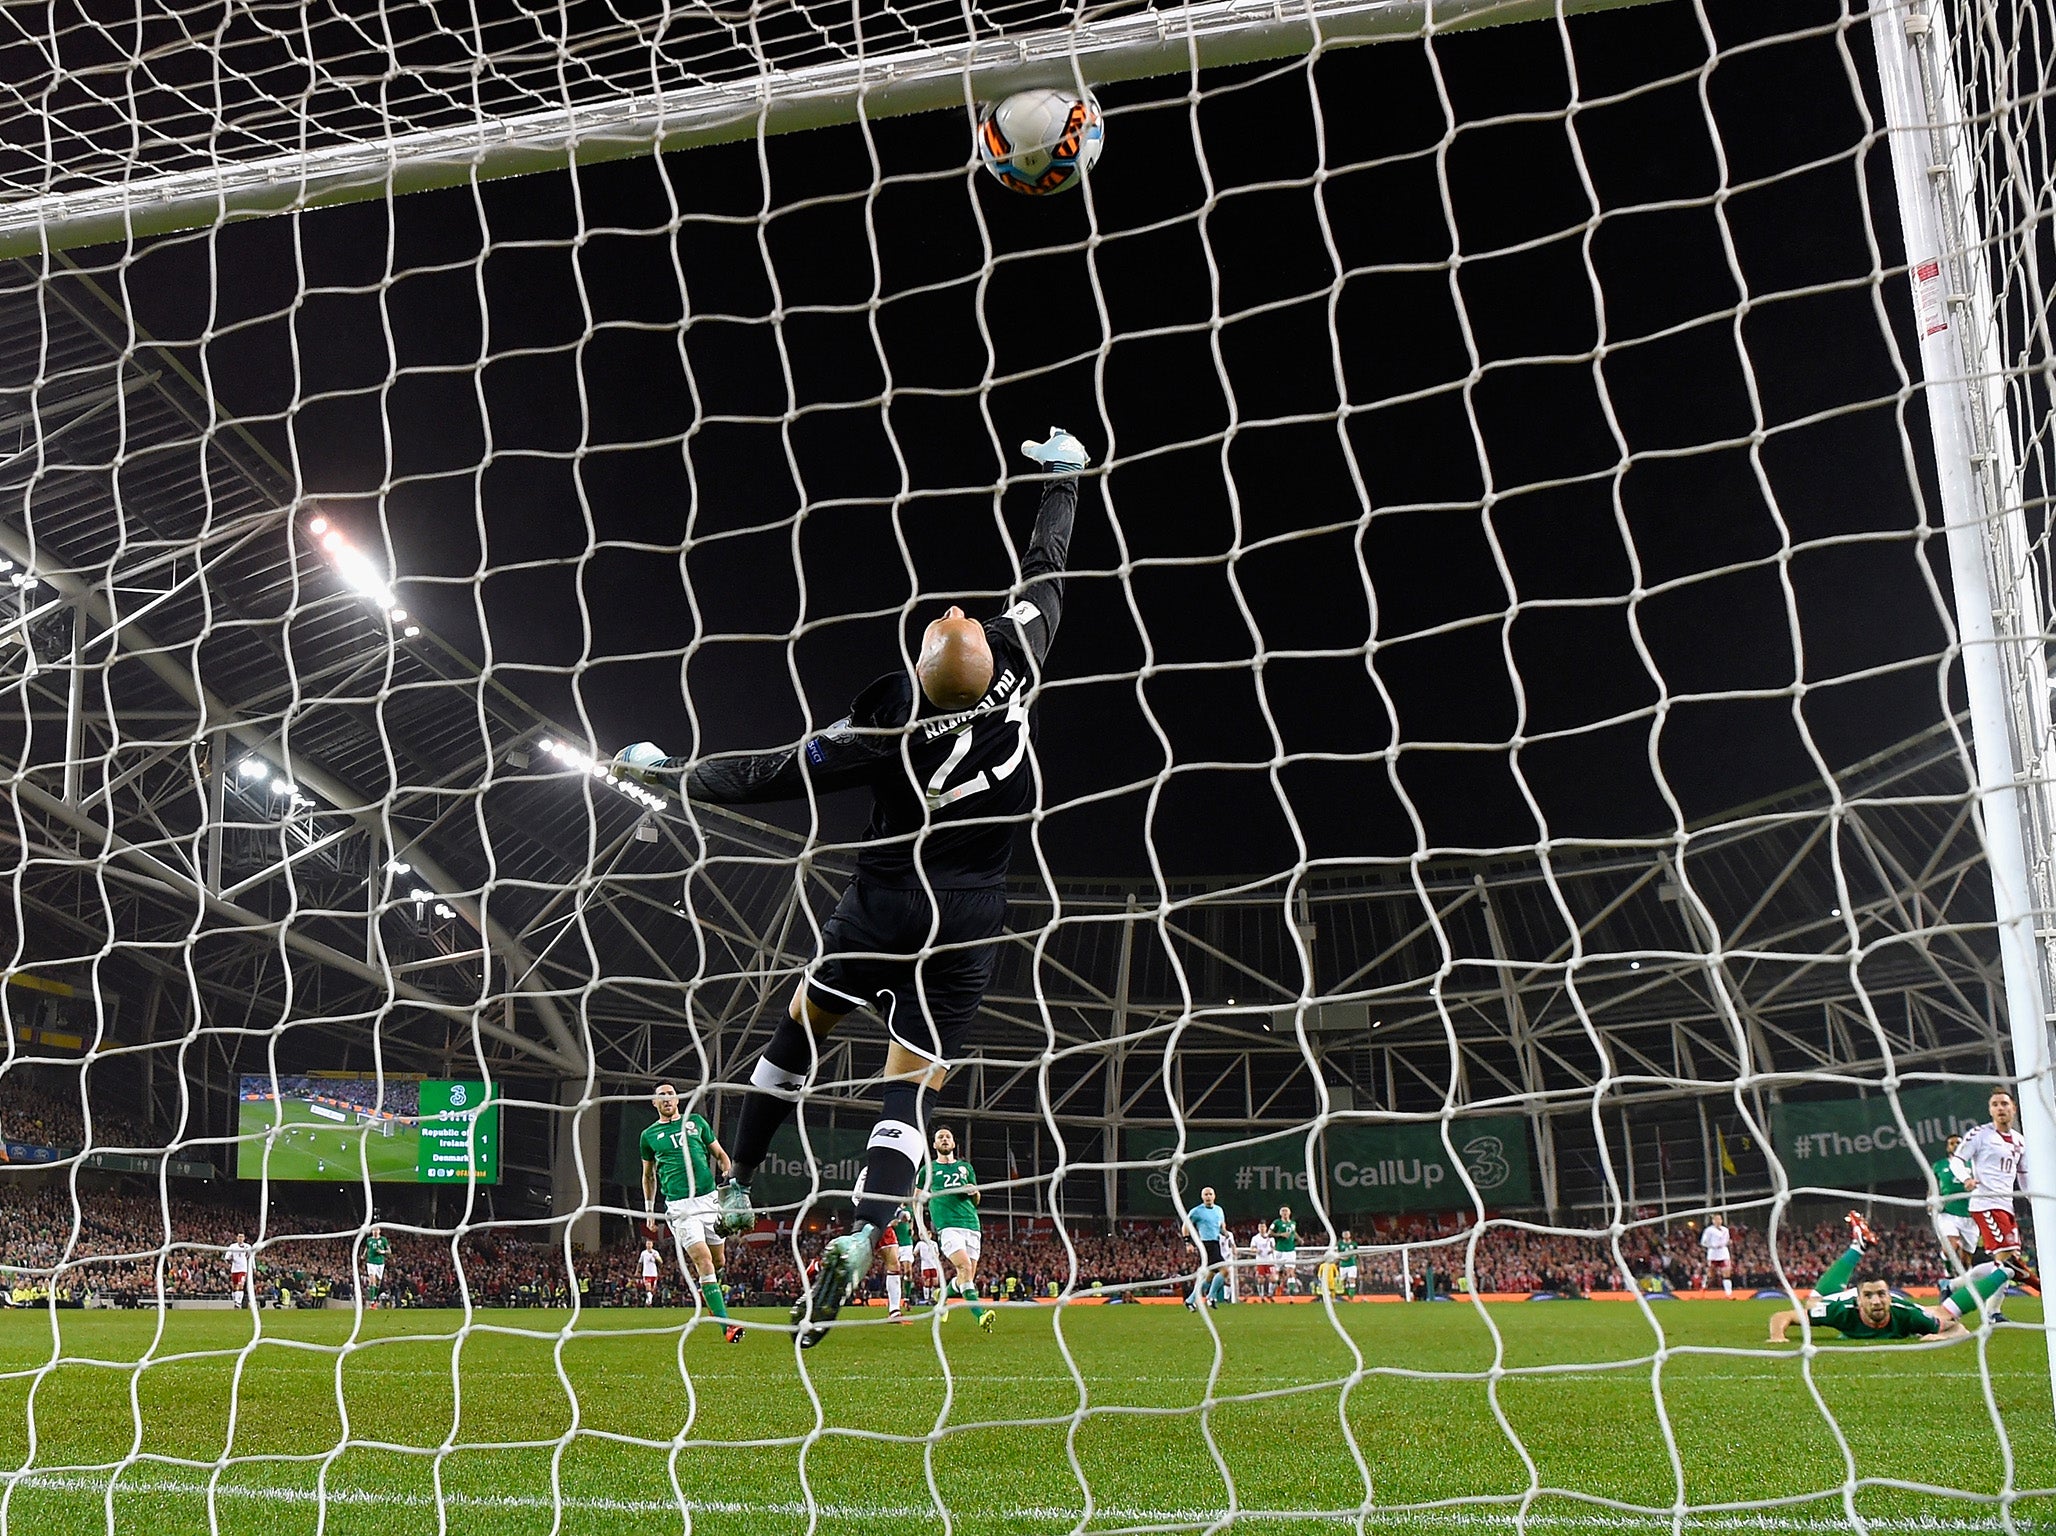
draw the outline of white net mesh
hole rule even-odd
[[[2047,828],[2048,19],[2021,0],[1855,10],[1845,4],[765,5],[43,7],[0,17],[0,657],[10,794],[0,1145],[0,1531],[171,1528],[1210,1530],[1293,1521],[1327,1529],[2028,1530],[2051,1518],[2056,1452],[2039,1297],[1955,1298],[2006,1234],[1953,1224],[1943,1146],[2015,1084],[2029,1141],[2053,1119],[2044,1028]],[[918,1328],[857,1310],[805,1352],[786,1318],[865,1164],[885,1035],[867,1011],[837,1030],[751,1186],[765,1221],[721,1257],[734,1349],[665,1235],[645,1266],[641,1136],[663,1080],[732,1144],[753,1073],[864,843],[865,795],[811,793],[745,814],[612,781],[594,762],[639,739],[692,759],[815,741],[950,601],[992,615],[1014,598],[1040,477],[1013,450],[1057,421],[1091,447],[998,962],[941,1104],[983,1188],[977,1329],[917,1248],[898,1287]],[[1014,197],[978,170],[969,107],[1019,83],[1095,86],[1108,148],[1080,194]],[[1773,1314],[1860,1275],[1897,1286],[1918,1343],[1841,1345],[1847,1313]],[[1213,1187],[1234,1258],[1215,1308],[1181,1223]],[[1840,1268],[1852,1205],[1876,1228],[1860,1271]]]

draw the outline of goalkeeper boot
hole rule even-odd
[[[1079,439],[1060,427],[1053,426],[1043,442],[1023,441],[1020,451],[1049,471],[1061,474],[1077,474],[1091,463],[1089,452]]]
[[[717,1228],[724,1237],[750,1232],[758,1222],[748,1187],[732,1176],[720,1184],[717,1190]]]
[[[1858,1212],[1851,1210],[1845,1218],[1850,1228],[1852,1244],[1859,1248],[1867,1248],[1876,1241],[1875,1231]]]
[[[880,1229],[869,1223],[860,1223],[849,1233],[828,1243],[821,1256],[818,1276],[810,1294],[803,1296],[792,1312],[792,1321],[799,1330],[798,1341],[802,1349],[812,1348],[826,1335],[829,1326],[869,1272]]]
[[[738,1344],[743,1340],[744,1330],[739,1324],[725,1324],[723,1330],[723,1341],[728,1344]]]

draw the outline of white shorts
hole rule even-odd
[[[1981,1236],[1975,1223],[1969,1217],[1937,1212],[1934,1218],[1935,1229],[1945,1242],[1952,1238],[1963,1244],[1966,1249],[1975,1252],[1981,1241]]]
[[[367,1263],[365,1267],[367,1278],[374,1284],[381,1284],[386,1266],[382,1264],[371,1264]]]
[[[711,1193],[706,1195],[666,1201],[665,1218],[682,1248],[687,1249],[700,1245],[719,1246],[722,1240],[716,1229],[718,1213],[718,1195]]]
[[[929,1272],[940,1273],[941,1265],[938,1250],[934,1241],[926,1238],[919,1240],[916,1246],[918,1260],[917,1267],[920,1272]]]
[[[249,1270],[238,1269],[231,1272],[231,1290],[240,1291],[247,1289],[250,1276]]]
[[[975,1264],[981,1255],[981,1230],[946,1227],[939,1230],[938,1239],[942,1253],[946,1256],[954,1256],[960,1253]]]

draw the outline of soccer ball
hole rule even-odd
[[[1096,162],[1103,144],[1104,125],[1099,105],[1089,94],[1082,98],[1068,91],[1044,88],[1020,92],[982,110],[977,133],[978,150],[985,168],[1010,190],[1031,195],[1053,194],[1071,188]]]

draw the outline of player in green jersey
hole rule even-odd
[[[1952,1134],[1947,1138],[1944,1156],[1931,1164],[1940,1202],[1936,1210],[1934,1225],[1944,1244],[1944,1250],[1966,1269],[1970,1268],[1981,1240],[1977,1226],[1970,1217],[1966,1168],[1956,1159],[1962,1137]]]
[[[723,1337],[729,1344],[741,1341],[742,1328],[729,1322],[723,1289],[717,1277],[713,1245],[720,1244],[716,1190],[719,1179],[727,1176],[730,1161],[705,1116],[681,1114],[675,1085],[660,1083],[652,1098],[659,1118],[643,1132],[640,1143],[645,1204],[653,1228],[656,1201],[660,1193],[665,1201],[664,1216],[671,1228],[683,1261],[689,1261],[708,1310],[723,1320]]]
[[[1301,1288],[1298,1272],[1298,1230],[1289,1206],[1280,1206],[1278,1218],[1269,1226],[1275,1247],[1277,1267],[1282,1278],[1284,1289],[1289,1293],[1297,1293]]]
[[[916,1240],[912,1218],[906,1207],[902,1206],[881,1234],[880,1247],[884,1264],[888,1322],[906,1322],[904,1295],[907,1283],[911,1280],[916,1249]]]
[[[1351,1231],[1344,1229],[1336,1248],[1336,1256],[1339,1266],[1341,1283],[1345,1293],[1354,1295],[1360,1292],[1359,1246],[1353,1238]]]
[[[954,1136],[948,1128],[938,1128],[933,1135],[934,1156],[917,1177],[917,1190],[926,1196],[928,1226],[936,1232],[941,1254],[955,1271],[955,1282],[946,1285],[941,1302],[945,1322],[949,1296],[963,1297],[982,1330],[991,1332],[997,1314],[981,1305],[976,1286],[976,1271],[981,1252],[981,1230],[978,1206],[980,1195],[972,1165],[957,1158]]]
[[[1977,1266],[1933,1308],[1892,1294],[1886,1280],[1869,1278],[1851,1286],[1851,1281],[1874,1234],[1858,1212],[1846,1217],[1851,1229],[1851,1247],[1821,1275],[1817,1288],[1808,1296],[1806,1310],[1786,1309],[1770,1318],[1769,1342],[1785,1343],[1789,1329],[1803,1318],[1814,1327],[1833,1329],[1849,1339],[1871,1340],[1919,1337],[1954,1339],[1968,1334],[1961,1318],[1997,1295],[2009,1281],[2006,1271],[1994,1263]]]
[[[384,1294],[384,1278],[389,1256],[389,1245],[379,1226],[373,1225],[370,1230],[365,1243],[364,1257],[367,1285],[366,1306],[374,1308],[378,1306]]]

